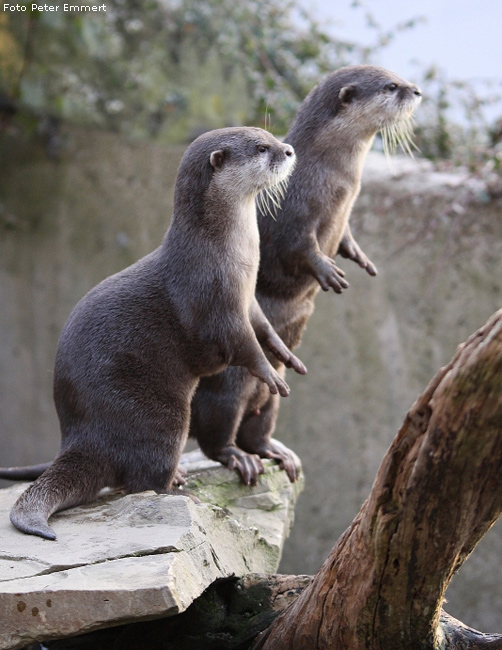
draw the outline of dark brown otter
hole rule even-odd
[[[375,66],[353,66],[340,69],[324,78],[304,100],[285,139],[297,152],[297,164],[289,182],[287,194],[274,223],[260,213],[259,218],[261,259],[256,292],[257,299],[271,323],[290,348],[298,345],[307,322],[314,309],[314,298],[320,288],[340,292],[349,285],[332,258],[337,254],[356,262],[371,275],[376,275],[376,269],[354,240],[349,227],[349,216],[359,191],[363,164],[377,132],[407,145],[411,116],[421,97],[419,88],[391,72]],[[294,482],[297,475],[293,457],[284,447],[271,439],[278,412],[278,400],[239,368],[228,368],[225,372],[202,380],[193,399],[190,431],[208,456],[238,470],[244,482],[254,484],[263,469],[260,458],[276,458]],[[280,369],[281,363],[274,362],[275,367]]]
[[[289,388],[267,359],[260,345],[264,345],[276,358],[303,375],[305,366],[285,347],[264,316],[254,296],[259,259],[259,238],[255,205],[257,193],[285,180],[294,165],[294,150],[259,128],[220,129],[203,135],[188,148],[180,164],[175,189],[175,204],[172,222],[160,247],[128,268],[98,284],[76,305],[61,334],[56,357],[53,393],[63,435],[59,454],[49,468],[22,494],[11,511],[11,521],[19,530],[50,539],[56,538],[46,519],[55,511],[93,500],[103,486],[120,487],[132,493],[147,490],[171,492],[177,466],[188,433],[190,403],[200,377],[221,371],[228,365],[241,365],[275,394],[288,395]]]

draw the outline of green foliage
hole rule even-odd
[[[303,97],[322,74],[364,55],[363,49],[353,44],[334,41],[292,0],[150,0],[146,3],[138,0],[114,0],[106,3],[107,12],[68,13],[31,11],[2,13],[0,26],[11,41],[11,60],[0,58],[0,82],[2,90],[31,109],[78,123],[93,124],[138,135],[152,135],[167,140],[177,140],[192,136],[199,130],[230,124],[246,123],[263,124],[265,119],[272,130],[284,130]]]
[[[494,121],[493,115],[502,115],[502,83],[488,80],[462,81],[450,81],[439,68],[432,66],[424,71],[420,85],[423,93],[423,101],[419,111],[417,128],[415,129],[416,141],[422,154],[433,160],[450,160],[453,164],[466,166],[473,172],[479,171],[485,168],[489,170],[500,170],[502,159],[501,121]]]
[[[369,62],[401,32],[412,28],[424,18],[416,17],[388,29],[379,25],[362,0],[354,0],[353,7],[365,12],[365,19],[373,34],[372,44],[361,45],[334,38],[294,0],[111,0],[105,4],[106,11],[81,13],[33,11],[27,2],[25,12],[0,12],[0,112],[3,98],[15,99],[23,110],[24,127],[30,126],[29,115],[121,131],[134,136],[149,136],[165,142],[185,142],[204,130],[228,125],[249,124],[264,126],[277,134],[285,133],[301,101],[322,75],[343,65]],[[502,88],[465,82],[450,82],[439,69],[432,67],[424,71],[421,84],[425,98],[418,114],[417,140],[422,153],[432,159],[447,159],[477,167],[487,161],[497,170],[502,161],[496,128],[486,118],[486,108],[501,102]]]

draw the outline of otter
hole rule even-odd
[[[247,127],[216,130],[202,135],[189,146],[180,163],[176,182],[172,222],[160,247],[131,266],[101,282],[82,298],[70,315],[59,339],[54,370],[54,400],[61,427],[61,449],[49,468],[19,497],[11,512],[11,521],[20,531],[53,540],[57,537],[46,521],[55,511],[92,501],[103,487],[120,487],[128,492],[153,491],[174,494],[173,484],[180,481],[177,466],[188,432],[191,400],[200,377],[220,372],[228,365],[241,365],[272,393],[286,397],[290,389],[267,359],[262,346],[283,364],[304,375],[305,367],[286,347],[269,324],[254,296],[259,260],[259,239],[255,203],[256,194],[285,181],[295,165],[293,146],[281,143],[262,129]]]
[[[345,67],[327,75],[305,98],[284,140],[296,149],[297,163],[289,182],[286,197],[276,212],[276,224],[267,219],[262,209],[259,213],[260,245],[261,257],[256,292],[258,301],[269,320],[289,348],[293,349],[298,345],[314,306],[314,299],[320,288],[340,293],[348,287],[344,274],[332,258],[337,254],[354,261],[371,275],[376,275],[376,268],[356,242],[350,230],[349,217],[360,188],[363,163],[377,133],[381,131],[386,145],[399,142],[409,150],[412,115],[422,96],[417,86],[381,67],[363,65]],[[244,484],[255,484],[263,468],[260,458],[275,458],[293,481],[298,477],[294,458],[286,447],[271,439],[275,426],[279,404],[276,396],[267,394],[258,383],[239,368],[228,368],[225,372],[202,379],[193,399],[190,432],[207,456],[239,471]],[[281,372],[281,363],[273,360],[274,366]]]
[[[358,195],[363,164],[376,134],[381,131],[386,147],[397,142],[408,150],[412,115],[421,98],[419,88],[380,66],[346,66],[328,75],[305,98],[284,140],[296,147],[297,165],[289,182],[286,200],[276,212],[276,222],[272,226],[262,206],[258,213],[261,257],[256,295],[261,306],[278,332],[292,348],[298,345],[314,306],[314,299],[320,288],[340,293],[349,286],[343,272],[332,259],[337,255],[353,261],[374,277],[378,271],[353,238],[349,222],[352,206]],[[223,373],[202,379],[193,399],[190,433],[209,457],[237,470],[245,484],[255,484],[263,468],[260,458],[275,458],[293,481],[298,477],[293,456],[286,447],[271,439],[280,403],[241,369],[231,367]],[[29,479],[40,475],[51,463],[26,467],[0,469],[0,478]],[[275,364],[279,372],[284,372],[279,364]]]

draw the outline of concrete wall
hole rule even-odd
[[[42,147],[15,139],[5,139],[0,142],[0,309],[0,465],[21,464],[52,459],[59,446],[59,427],[52,401],[52,374],[55,351],[61,328],[76,302],[100,280],[128,265],[151,250],[159,244],[170,220],[174,179],[183,148],[171,148],[124,141],[113,135],[100,132],[69,131],[64,134],[60,161],[48,160]]]
[[[359,242],[379,268],[378,278],[371,278],[351,262],[340,261],[352,286],[341,296],[320,293],[299,354],[311,370],[306,378],[287,373],[293,394],[283,401],[276,435],[299,454],[304,464],[307,486],[297,505],[297,522],[286,545],[281,571],[298,573],[315,572],[342,531],[348,526],[368,493],[381,460],[412,402],[441,365],[448,361],[460,343],[502,305],[502,203],[488,200],[484,183],[460,174],[434,174],[427,162],[396,160],[394,177],[381,155],[371,154],[353,222]],[[0,465],[23,464],[51,459],[58,449],[59,433],[51,396],[52,364],[59,331],[74,304],[95,283],[156,247],[166,229],[171,211],[174,174],[182,152],[145,143],[125,142],[110,134],[67,131],[60,162],[49,161],[39,146],[6,138],[0,144],[0,342]],[[449,613],[485,631],[502,631],[499,624],[502,607],[502,572],[499,561],[502,530],[495,525],[466,564],[448,592]]]

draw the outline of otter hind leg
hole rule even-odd
[[[50,466],[18,499],[11,510],[10,519],[13,525],[21,531],[28,534],[37,535],[48,540],[56,540],[56,534],[48,524],[47,520],[54,512],[92,501],[97,495],[100,489],[107,485],[105,470],[91,455],[78,451],[63,451]]]
[[[160,494],[181,494],[176,487],[185,483],[184,471],[178,467],[182,452],[188,436],[189,410],[189,403],[175,410],[173,400],[168,411],[160,416],[143,417],[143,421],[136,426],[136,440],[128,446],[128,458],[121,463],[118,475],[121,483],[128,493],[137,493],[147,491],[154,491]]]
[[[202,379],[192,402],[190,426],[190,436],[196,438],[201,449],[208,458],[220,462],[231,470],[236,470],[245,485],[256,485],[260,474],[264,471],[260,458],[254,454],[249,454],[237,447],[235,440],[247,403],[256,392],[263,391],[268,398],[268,391],[242,367],[228,367],[225,372]]]
[[[128,493],[138,493],[148,491],[153,491],[159,494],[178,496],[187,496],[196,503],[200,503],[199,499],[187,491],[179,489],[185,482],[185,478],[186,472],[178,466],[184,444],[178,446],[169,454],[162,456],[160,447],[157,454],[156,462],[145,463],[141,464],[140,459],[136,458],[133,471],[125,475],[124,480],[124,484]]]
[[[237,445],[250,454],[255,454],[262,458],[274,459],[279,462],[280,467],[286,471],[291,482],[295,482],[299,475],[299,469],[296,465],[295,458],[291,451],[286,446],[271,438],[274,431],[279,408],[279,399],[277,395],[270,395],[266,404],[261,407],[258,413],[248,413],[241,423],[237,435]]]

